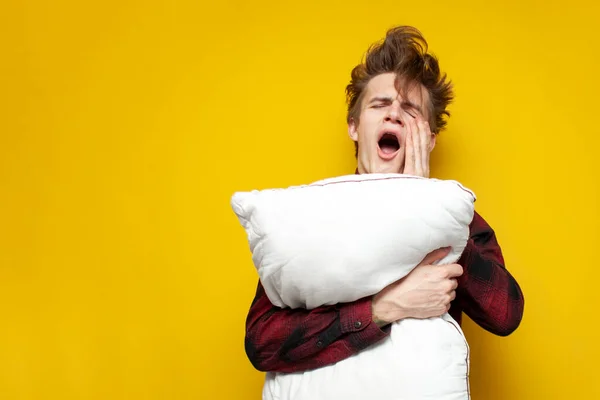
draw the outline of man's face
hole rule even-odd
[[[413,87],[407,94],[406,98],[402,98],[395,88],[395,73],[385,73],[372,78],[365,89],[365,93],[360,106],[360,118],[358,124],[352,120],[348,126],[350,138],[358,143],[358,172],[362,174],[367,173],[402,173],[404,169],[405,159],[407,123],[419,116],[428,122],[428,107],[429,97],[427,91],[420,85]],[[435,135],[432,134],[431,141],[432,147],[424,151],[431,151],[435,142]]]

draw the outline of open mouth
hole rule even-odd
[[[381,156],[384,158],[391,158],[397,153],[400,148],[400,144],[398,138],[395,134],[391,133],[384,133],[378,142],[379,151]]]

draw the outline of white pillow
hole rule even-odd
[[[272,303],[280,307],[309,308],[352,301],[378,292],[389,284],[407,275],[428,253],[439,248],[451,246],[453,251],[439,263],[457,262],[465,247],[469,236],[469,225],[473,218],[475,195],[456,181],[442,180],[397,174],[368,174],[341,176],[316,182],[309,185],[235,193],[231,200],[232,207],[246,231],[254,264],[267,294]]]

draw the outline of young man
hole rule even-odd
[[[476,212],[470,227],[470,237],[467,247],[457,264],[438,266],[430,265],[445,256],[445,250],[441,249],[432,253],[405,278],[389,286],[377,294],[351,303],[322,307],[313,310],[277,308],[271,304],[259,282],[256,296],[248,313],[245,346],[247,355],[255,368],[262,371],[295,372],[317,368],[336,363],[389,336],[391,323],[406,318],[427,318],[439,316],[447,312],[460,324],[463,311],[480,326],[496,335],[507,336],[517,328],[522,318],[524,301],[520,287],[505,267],[502,253],[492,229]],[[347,88],[349,136],[356,143],[357,173],[401,173],[429,177],[429,155],[435,144],[436,136],[445,126],[448,113],[446,108],[453,98],[451,85],[440,71],[437,60],[427,52],[427,43],[418,31],[411,27],[398,27],[388,32],[384,41],[369,51],[364,62],[354,68],[351,81]]]

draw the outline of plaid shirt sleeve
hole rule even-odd
[[[294,372],[318,368],[343,360],[385,337],[389,334],[389,328],[380,329],[372,320],[371,297],[365,298],[351,303],[320,307],[313,310],[280,308],[272,305],[259,281],[256,294],[247,317],[245,347],[247,356],[255,368],[261,371]]]
[[[299,309],[281,309],[271,303],[259,281],[256,294],[247,317],[245,347],[247,356],[255,368],[261,371],[296,372],[317,368],[336,363],[354,354],[389,335],[390,326],[380,329],[372,320],[371,297],[365,298],[351,303],[322,307],[311,310]],[[517,283],[504,266],[504,260],[493,230],[476,212],[470,228],[470,238],[459,262],[464,267],[464,273],[460,278],[456,296],[449,313],[460,322],[461,309],[480,326],[495,334],[505,336],[515,330],[519,324],[523,313],[523,296]]]
[[[467,247],[458,263],[462,265],[464,270],[463,275],[459,278],[456,301],[461,309],[478,325],[492,333],[501,336],[506,336],[513,332],[519,325],[523,316],[524,304],[524,298],[521,290],[517,282],[505,267],[502,253],[493,230],[479,214],[475,213],[470,229],[470,237]]]

